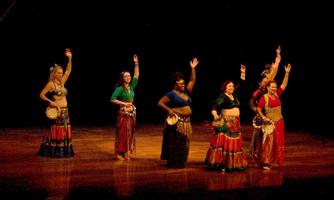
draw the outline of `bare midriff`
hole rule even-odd
[[[188,116],[186,115],[191,115],[192,113],[191,107],[189,106],[184,106],[182,107],[172,108],[173,111],[181,115]]]
[[[54,100],[55,104],[59,107],[67,107],[67,101],[65,96],[54,96]]]
[[[239,108],[235,107],[236,108],[226,109],[222,109],[222,115],[231,116],[238,116],[240,115],[240,111]]]

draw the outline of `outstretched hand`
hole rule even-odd
[[[68,48],[66,48],[65,51],[65,56],[69,58],[73,57],[72,56],[71,50]]]
[[[194,68],[198,65],[199,61],[195,56],[190,62],[191,69],[192,68]]]
[[[246,66],[242,64],[241,65],[240,72],[243,73],[247,72],[246,71]]]
[[[286,66],[285,67],[285,72],[288,73],[290,72],[291,68],[291,64],[290,63]]]
[[[276,50],[276,54],[280,54],[281,52],[281,46],[279,45]]]
[[[133,56],[133,60],[135,64],[138,64],[139,60],[137,54],[134,54]]]

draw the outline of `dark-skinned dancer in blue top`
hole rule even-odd
[[[121,160],[131,160],[129,155],[135,152],[135,136],[136,114],[136,109],[133,103],[134,101],[135,94],[134,90],[138,82],[139,76],[139,60],[136,54],[133,56],[134,68],[134,75],[132,79],[130,72],[124,71],[121,73],[119,82],[117,87],[114,91],[111,97],[111,102],[114,104],[119,105],[119,108],[116,125],[115,146],[115,153],[116,159]]]
[[[195,69],[199,62],[197,58],[193,58],[190,62],[191,71],[191,75],[188,84],[185,83],[184,77],[182,73],[178,72],[174,73],[172,78],[173,84],[173,90],[165,94],[158,102],[158,106],[165,110],[167,114],[166,117],[171,116],[177,115],[179,119],[176,123],[172,125],[165,122],[163,133],[162,149],[161,154],[161,159],[167,161],[166,166],[172,168],[185,168],[187,163],[189,151],[190,141],[190,137],[192,133],[191,119],[192,111],[191,106],[192,100],[190,96],[196,81],[196,74]]]
[[[227,80],[222,84],[221,89],[221,93],[216,99],[213,105],[213,108],[211,112],[214,120],[214,122],[221,122],[219,123],[214,123],[215,127],[210,142],[210,146],[206,155],[205,162],[210,170],[221,170],[222,172],[229,171],[229,172],[234,171],[244,170],[247,166],[247,162],[246,157],[243,151],[243,142],[241,133],[240,128],[240,103],[238,99],[238,89],[241,83],[235,86],[232,80]],[[241,82],[245,82],[245,77],[246,67],[243,65],[241,65],[241,77]]]

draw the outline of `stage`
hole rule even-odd
[[[333,138],[328,138],[305,132],[293,132],[287,131],[285,137],[285,167],[274,166],[269,172],[256,168],[252,162],[246,171],[226,173],[206,170],[204,159],[209,146],[211,130],[201,123],[194,123],[188,165],[186,169],[168,169],[160,159],[163,126],[159,124],[138,124],[136,130],[136,154],[128,161],[115,160],[113,155],[115,126],[111,125],[107,127],[72,127],[73,143],[75,154],[74,158],[48,158],[36,156],[44,131],[48,131],[47,127],[13,128],[0,129],[0,191],[1,199],[142,199],[295,199],[307,197],[313,199],[329,199],[334,193],[332,187],[334,180],[334,143]],[[244,125],[242,129],[245,146],[245,150],[249,151],[249,144],[251,137],[251,126]]]

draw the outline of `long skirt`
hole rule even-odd
[[[261,163],[261,156],[263,141],[263,133],[261,129],[262,128],[256,128],[254,127],[251,141],[250,146],[250,156],[252,159],[256,164],[258,167]]]
[[[56,157],[60,158],[65,157],[70,157],[74,156],[74,153],[72,143],[72,138],[70,120],[68,109],[67,107],[60,109],[60,114],[57,119],[55,119],[54,123],[51,127],[49,132],[48,130],[44,135],[42,143],[39,150],[38,155],[45,157]]]
[[[238,171],[246,169],[248,164],[245,154],[243,150],[243,141],[240,130],[240,120],[238,116],[224,116],[225,124],[220,128],[215,129],[210,141],[210,146],[208,150],[206,155],[205,162],[210,169],[215,170]]]
[[[176,125],[168,125],[166,122],[163,132],[163,138],[162,145],[161,154],[160,158],[167,161],[167,167],[176,168],[185,168],[187,164],[188,157],[190,144],[190,137],[192,133],[192,129],[190,119],[190,117],[184,117],[179,120]]]
[[[118,113],[117,120],[116,128],[115,141],[115,155],[121,154],[132,153],[130,154],[135,153],[135,133],[136,117],[136,113],[135,111],[131,113],[127,113],[120,110]]]
[[[285,120],[281,119],[275,122],[275,129],[274,133],[266,137],[261,148],[260,160],[261,164],[265,165],[269,165],[275,161],[279,166],[283,166],[284,162],[284,121]]]

